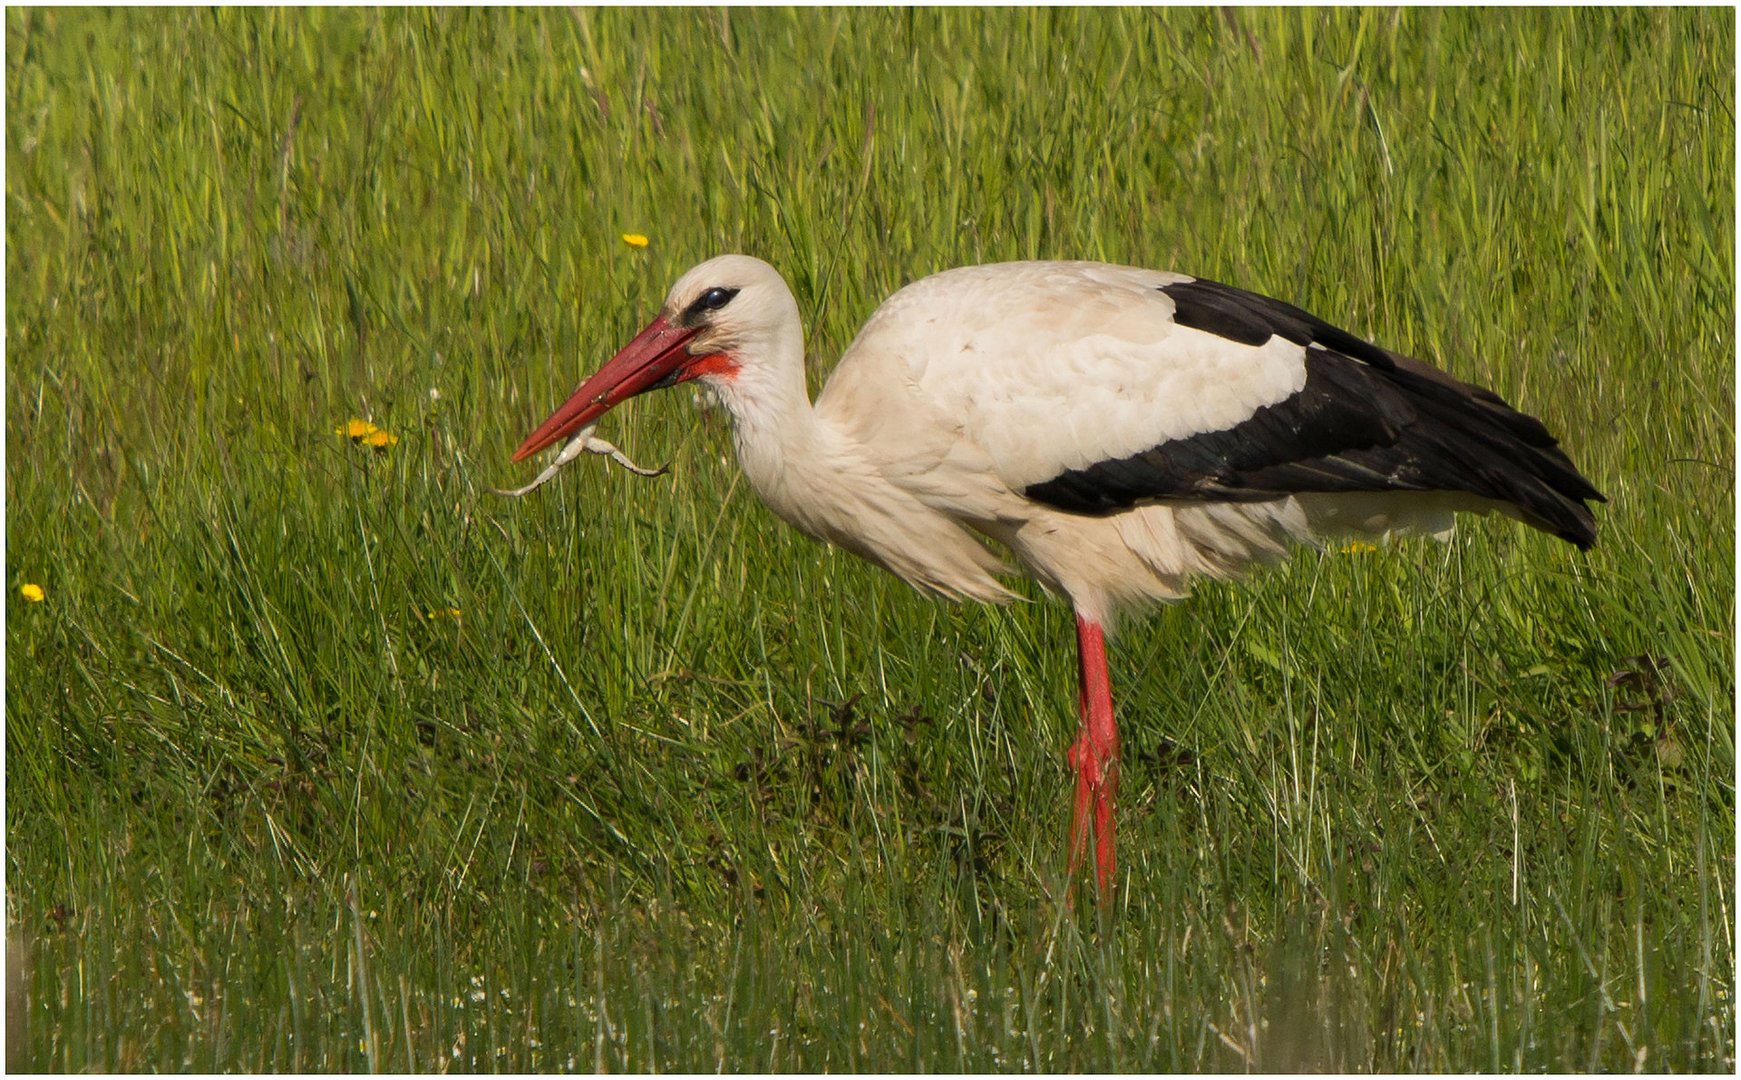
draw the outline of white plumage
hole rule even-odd
[[[1099,461],[1127,456],[1167,441],[1228,427],[1298,391],[1304,383],[1303,348],[1280,339],[1249,346],[1173,322],[1175,304],[1159,287],[1190,280],[1178,275],[1088,263],[1030,263],[968,267],[934,275],[897,292],[869,319],[817,401],[825,414],[839,400],[838,415],[848,420],[864,412],[854,405],[859,396],[891,382],[910,381],[941,414],[958,420],[965,435],[984,448],[1003,483],[1017,489]]]
[[[1100,885],[1110,886],[1117,739],[1106,676],[1103,632],[1122,611],[1184,596],[1193,576],[1225,577],[1284,554],[1289,544],[1343,531],[1448,530],[1451,510],[1500,510],[1587,547],[1595,534],[1586,501],[1601,498],[1561,454],[1543,427],[1488,393],[1372,345],[1282,303],[1183,275],[1083,262],[1035,262],[966,267],[931,276],[897,291],[869,319],[814,402],[807,397],[798,306],[778,272],[761,260],[731,254],[698,265],[675,283],[658,317],[520,446],[516,461],[589,424],[628,396],[696,377],[711,387],[731,413],[740,465],[764,504],[796,528],[852,551],[926,591],[950,598],[1000,602],[1013,596],[996,577],[1008,568],[980,539],[993,540],[1076,609],[1082,658],[1082,730],[1070,757],[1079,772],[1071,863],[1081,859],[1093,818]]]

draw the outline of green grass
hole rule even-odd
[[[8,1065],[25,1069],[983,1069],[1714,1070],[1734,1069],[1734,16],[1730,11],[874,11],[202,12],[9,9],[6,16],[6,749]],[[591,459],[523,502],[488,493],[528,478],[506,455],[564,393],[641,324],[687,265],[729,249],[763,255],[789,275],[805,316],[818,382],[877,301],[904,281],[956,264],[1033,256],[1095,258],[1196,272],[1277,295],[1493,388],[1548,422],[1608,497],[1590,556],[1505,521],[1468,521],[1450,544],[1305,554],[1242,585],[1217,585],[1119,638],[1112,664],[1126,735],[1122,885],[1110,910],[1061,904],[1074,660],[1062,605],[953,609],[782,528],[737,479],[723,420],[671,392],[625,406],[603,434],[672,475],[644,482]],[[401,438],[377,453],[334,435],[353,414]]]

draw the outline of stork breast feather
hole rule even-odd
[[[1264,405],[1273,405],[1302,390],[1306,376],[1303,347],[1278,337],[1250,346],[1188,327],[1170,324],[1164,337],[1141,342],[1103,334],[1079,338],[1049,347],[1040,339],[979,364],[953,365],[949,372],[927,371],[928,389],[951,414],[962,418],[965,432],[986,449],[1004,482],[1017,489],[1104,461],[1126,458],[1166,442],[1233,427]]]

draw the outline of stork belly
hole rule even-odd
[[[1484,512],[1505,507],[1459,493],[1386,493],[1381,499],[1366,495],[1308,495],[1251,503],[1156,503],[1104,516],[1084,516],[1040,508],[1021,520],[979,527],[1011,550],[1045,587],[1069,597],[1081,613],[1110,624],[1119,614],[1186,597],[1192,578],[1229,579],[1254,566],[1284,559],[1292,545],[1352,534],[1383,536],[1395,533],[1426,533],[1444,540],[1451,531],[1453,511]]]

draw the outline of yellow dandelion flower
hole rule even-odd
[[[649,239],[646,235],[637,233],[626,233],[621,236],[622,241],[628,246],[636,248],[646,248],[650,243]]]
[[[1378,549],[1375,545],[1359,541],[1352,541],[1341,548],[1342,553],[1347,554],[1364,554],[1376,552]]]
[[[357,418],[352,418],[335,430],[337,434],[359,444],[382,449],[395,445],[400,441],[398,437],[387,432],[372,422]]]
[[[448,608],[431,609],[426,613],[426,617],[431,620],[443,618],[450,618],[457,619],[461,617],[461,610],[456,607],[446,607]]]
[[[26,583],[20,587],[20,593],[24,600],[31,603],[42,603],[45,599],[45,591],[40,585],[33,583]]]

